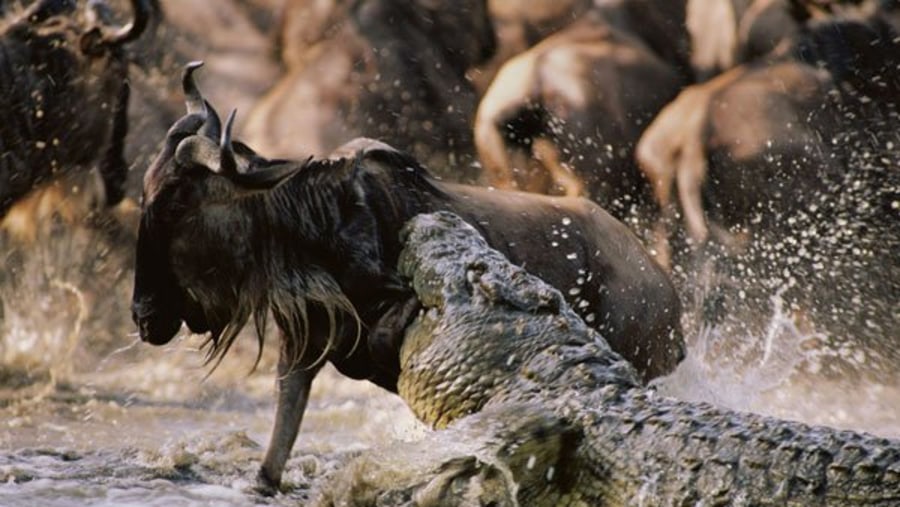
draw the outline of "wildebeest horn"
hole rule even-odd
[[[175,152],[175,159],[182,166],[201,165],[214,172],[230,178],[237,173],[236,164],[231,146],[231,130],[235,114],[233,109],[226,122],[225,129],[222,134],[221,143],[207,135],[201,130],[201,135],[191,136],[180,142]],[[209,125],[209,118],[207,118],[203,128]],[[200,115],[188,114],[186,118]],[[218,126],[218,118],[214,113],[216,123]],[[222,147],[228,146],[227,151]]]
[[[204,126],[201,128],[200,133],[214,140],[219,140],[221,129],[221,121],[216,111],[208,101],[204,100],[207,116]]]
[[[228,177],[238,188],[246,193],[251,193],[272,190],[285,182],[300,171],[306,165],[296,161],[285,161],[278,164],[272,165],[245,173],[236,172]]]
[[[133,18],[131,22],[115,30],[108,32],[104,30],[102,42],[111,46],[117,46],[131,42],[139,38],[148,25],[151,13],[150,0],[131,0],[131,4],[133,13]]]
[[[193,78],[193,72],[204,65],[202,61],[192,61],[185,65],[182,75],[182,82],[183,92],[185,96],[186,107],[189,114],[196,114],[194,113],[206,114],[207,110],[206,103]]]
[[[194,61],[186,64],[182,77],[182,85],[188,114],[202,114],[206,120],[200,132],[202,134],[218,142],[221,129],[221,122],[217,113],[210,103],[204,99],[194,79],[193,74],[195,70],[203,66],[203,61]]]
[[[273,189],[298,172],[305,164],[289,161],[278,163],[246,173],[239,172],[231,137],[234,122],[236,115],[236,110],[232,110],[225,123],[221,137],[218,143],[206,136],[200,135],[190,136],[179,143],[175,153],[175,158],[178,164],[185,166],[200,165],[230,180],[236,187],[239,195],[243,195]]]
[[[232,109],[228,116],[223,130],[221,135],[220,148],[220,169],[222,174],[229,177],[233,177],[238,174],[237,167],[232,144],[231,137],[233,125],[236,115],[236,109]]]

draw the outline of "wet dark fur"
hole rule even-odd
[[[54,177],[57,173],[78,168],[85,170],[98,161],[106,189],[107,202],[114,204],[121,199],[127,167],[122,153],[127,126],[125,117],[128,103],[127,64],[120,47],[110,47],[97,54],[86,54],[85,38],[89,27],[73,10],[75,2],[46,2],[48,7],[27,18],[20,12],[11,12],[7,24],[0,29],[0,184],[0,219],[4,216],[15,201],[25,195],[35,186]]]
[[[468,218],[498,249],[565,291],[573,291],[580,277],[589,306],[579,308],[585,313],[595,313],[596,325],[650,377],[669,371],[680,360],[679,304],[671,286],[626,228],[587,200],[562,201],[527,194],[492,192],[485,189],[437,182],[412,158],[400,152],[376,149],[354,158],[311,161],[282,186],[267,193],[209,205],[196,214],[176,203],[192,200],[179,192],[208,192],[221,176],[201,175],[205,168],[187,168],[174,184],[179,187],[171,198],[165,188],[145,211],[138,250],[135,296],[135,321],[146,323],[145,335],[167,342],[183,318],[194,332],[211,331],[209,358],[222,358],[238,332],[253,315],[258,329],[265,330],[268,309],[285,336],[306,341],[292,344],[296,360],[306,367],[327,358],[349,377],[367,379],[394,391],[403,329],[417,308],[412,292],[395,273],[400,248],[399,229],[415,214],[448,209]],[[559,230],[568,215],[573,222],[570,239],[558,239]],[[591,276],[566,258],[567,254],[587,261]],[[277,163],[258,158],[251,163],[253,172]],[[596,239],[581,236],[590,233],[604,237],[610,244],[593,244]],[[548,251],[555,236],[561,245],[558,250]],[[185,182],[183,178],[205,178],[207,183]],[[581,299],[570,292],[570,300],[576,303]]]

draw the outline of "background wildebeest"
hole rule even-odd
[[[282,45],[289,71],[250,112],[243,133],[249,142],[271,156],[301,157],[310,154],[322,156],[351,139],[361,135],[378,138],[411,153],[435,172],[455,180],[474,180],[471,122],[476,106],[476,93],[465,75],[470,67],[489,58],[494,51],[495,39],[484,0],[414,0],[377,0],[366,2],[338,0],[322,3],[301,0],[289,3]],[[308,27],[306,12],[323,26]]]
[[[643,181],[633,161],[633,148],[645,126],[660,108],[676,95],[683,82],[675,67],[665,62],[637,37],[612,25],[601,11],[594,10],[531,49],[507,62],[501,69],[480,103],[475,122],[475,140],[487,180],[501,188],[519,187],[535,191],[548,192],[560,187],[565,195],[588,195],[622,219],[636,202],[645,202]],[[516,149],[537,156],[545,171],[515,166],[512,156]],[[526,173],[517,178],[515,172]]]
[[[791,43],[760,61],[740,66],[706,83],[688,88],[658,116],[639,143],[638,159],[652,183],[663,214],[658,227],[660,251],[666,254],[677,207],[682,210],[688,238],[695,245],[726,245],[728,252],[722,259],[739,296],[724,298],[719,314],[736,314],[738,308],[767,308],[772,294],[779,292],[804,325],[829,334],[833,339],[862,343],[877,356],[865,368],[874,373],[896,364],[896,347],[887,342],[899,323],[895,296],[900,290],[900,266],[896,253],[900,236],[900,213],[897,209],[900,181],[896,146],[900,146],[900,50],[897,3],[888,2],[870,6],[862,15],[810,20],[792,39]]]
[[[644,216],[650,200],[647,186],[634,161],[634,146],[651,118],[690,81],[705,79],[745,58],[753,58],[791,33],[798,26],[786,0],[761,0],[744,2],[728,0],[699,0],[667,2],[664,6],[642,0],[599,2],[563,28],[505,64],[494,79],[479,106],[475,126],[475,139],[487,182],[505,188],[516,185],[533,191],[588,195],[619,216]]]
[[[24,10],[12,10],[0,30],[0,110],[4,119],[0,122],[0,219],[6,218],[6,226],[21,234],[30,235],[34,226],[27,217],[7,216],[14,204],[39,186],[69,171],[88,171],[96,164],[103,179],[103,200],[110,206],[122,200],[127,167],[123,154],[127,123],[128,88],[126,82],[129,65],[123,47],[140,36],[148,21],[149,8],[145,0],[132,0],[133,19],[123,27],[110,26],[102,19],[104,12],[101,4],[91,4],[79,9],[73,0],[39,0]],[[41,196],[32,196],[31,203],[22,207],[54,207],[59,203],[43,202]]]
[[[488,0],[488,8],[497,41],[495,54],[487,61],[470,70],[469,75],[478,93],[482,95],[494,78],[501,65],[511,58],[533,46],[545,38],[576,20],[593,5],[593,0],[534,0],[525,2],[521,0]]]
[[[893,40],[895,31],[882,13],[869,20],[826,21],[812,25],[797,35],[790,46],[759,62],[739,67],[703,84],[689,87],[656,118],[640,142],[637,158],[657,192],[657,199],[663,208],[671,206],[670,188],[677,184],[689,234],[696,243],[705,241],[709,231],[700,200],[700,189],[706,177],[708,160],[717,160],[720,164],[739,163],[741,170],[722,170],[718,179],[731,177],[756,178],[753,182],[731,182],[731,192],[723,192],[733,204],[716,206],[729,225],[751,217],[757,206],[777,201],[779,210],[804,207],[822,191],[817,182],[810,179],[847,166],[849,152],[842,157],[832,156],[834,150],[855,150],[859,146],[847,145],[832,146],[834,135],[858,130],[890,132],[895,114],[898,87],[891,71],[897,42]],[[796,177],[814,185],[808,195],[788,195],[768,184],[774,176],[765,171],[779,171],[781,178]],[[757,192],[738,195],[737,188],[754,188]],[[766,213],[764,219],[780,221],[778,213]],[[853,112],[861,109],[874,109],[863,115]],[[795,167],[788,169],[788,164],[800,164],[808,169]],[[772,195],[758,194],[768,189],[775,191]],[[748,168],[755,158],[756,170]],[[781,181],[786,189],[793,185]],[[876,106],[863,106],[874,101]]]
[[[649,379],[671,371],[682,356],[679,302],[669,281],[626,227],[588,200],[499,191],[434,181],[414,159],[382,143],[364,140],[348,144],[336,159],[301,162],[264,159],[240,143],[233,151],[230,136],[233,115],[222,130],[217,116],[196,90],[190,65],[184,77],[189,112],[171,128],[162,151],[146,173],[135,273],[133,314],[142,339],[154,344],[168,343],[184,321],[193,332],[210,333],[210,360],[220,359],[252,316],[261,341],[270,310],[283,337],[278,377],[280,388],[276,425],[260,477],[266,485],[277,485],[298,430],[312,380],[326,359],[351,378],[367,379],[395,393],[403,330],[420,307],[410,288],[396,275],[400,229],[407,220],[420,213],[441,210],[455,211],[479,229],[488,241],[518,263],[563,290],[574,307]]]

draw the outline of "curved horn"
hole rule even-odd
[[[152,10],[150,4],[150,0],[131,0],[131,5],[134,17],[131,22],[114,31],[108,32],[104,31],[102,42],[111,46],[117,46],[131,42],[139,38],[148,25]]]
[[[185,98],[186,107],[188,114],[201,114],[206,120],[199,133],[208,137],[218,142],[221,130],[221,121],[217,113],[210,103],[204,99],[194,79],[193,75],[195,70],[203,66],[203,61],[193,61],[185,65],[182,76],[182,85]]]
[[[208,101],[204,100],[204,104],[207,115],[207,121],[201,129],[200,134],[204,135],[218,142],[221,134],[222,127],[220,118],[216,111]]]
[[[236,115],[236,109],[232,109],[228,116],[223,130],[221,135],[220,146],[220,171],[223,175],[231,177],[238,175],[237,166],[231,139],[233,125]]]
[[[206,103],[194,80],[193,75],[194,71],[204,65],[202,61],[192,61],[185,65],[182,75],[182,85],[187,111],[190,115],[196,113],[206,115],[207,113]]]

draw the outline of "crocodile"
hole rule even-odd
[[[400,268],[425,309],[407,329],[402,349],[399,392],[419,419],[439,429],[417,442],[396,443],[361,454],[324,479],[313,495],[315,506],[369,506],[400,505],[443,506],[493,505],[498,506],[691,505],[900,506],[900,441],[861,433],[818,427],[661,396],[643,384],[637,371],[577,316],[556,290],[491,249],[477,231],[456,215],[441,212],[417,216],[404,227]]]

